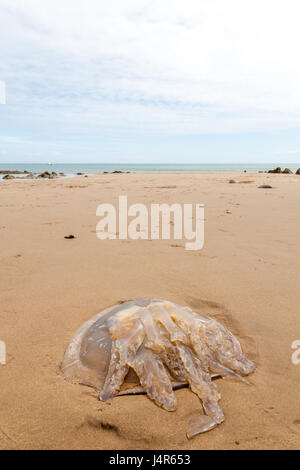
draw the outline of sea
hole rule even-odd
[[[269,170],[279,166],[283,169],[287,167],[295,172],[300,166],[300,164],[277,163],[251,164],[174,164],[159,164],[113,163],[50,163],[0,163],[0,170],[26,170],[30,172],[39,173],[46,171],[59,173],[63,173],[67,176],[73,176],[78,173],[89,174],[118,171],[140,173],[183,173],[206,172],[256,172]]]

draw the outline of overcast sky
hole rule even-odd
[[[0,0],[0,79],[6,83],[6,105],[0,105],[0,162],[193,162],[300,162],[300,0],[56,0]]]

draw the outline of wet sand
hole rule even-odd
[[[300,449],[300,366],[291,364],[292,342],[300,338],[300,253],[299,244],[300,222],[300,175],[204,173],[200,174],[109,174],[44,181],[34,180],[0,182],[0,339],[7,345],[7,364],[0,367],[0,449],[267,449]],[[111,404],[101,403],[93,389],[64,382],[59,372],[59,366],[71,337],[81,324],[103,309],[118,302],[139,297],[163,298],[182,304],[214,317],[226,325],[240,340],[246,355],[257,363],[257,370],[250,377],[251,385],[218,379],[226,421],[215,429],[190,441],[185,436],[188,421],[201,407],[198,398],[188,389],[177,390],[178,411],[169,413],[159,408],[145,396],[116,397]],[[96,236],[96,207],[104,202],[117,204],[119,195],[128,195],[128,203],[201,203],[205,204],[205,245],[201,251],[185,251],[185,240],[112,240],[100,241]],[[270,184],[273,189],[257,189],[261,184]],[[64,236],[74,234],[77,239],[65,240]],[[237,184],[227,183],[233,177]]]

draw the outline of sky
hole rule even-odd
[[[47,2],[36,0],[0,0],[0,78],[6,86],[6,104],[0,104],[0,162],[11,162],[160,163],[262,163],[268,162],[300,163],[300,4],[299,0],[54,0]]]

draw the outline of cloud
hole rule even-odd
[[[0,108],[0,125],[7,130],[32,139],[61,142],[79,142],[106,139],[116,142],[141,136],[225,134],[286,129],[300,127],[300,68],[298,59],[300,39],[299,17],[300,7],[298,0],[254,0],[250,1],[224,0],[139,0],[71,0],[44,2],[42,7],[40,0],[0,0],[0,44],[5,44],[2,54],[2,77],[6,83],[7,105]]]

